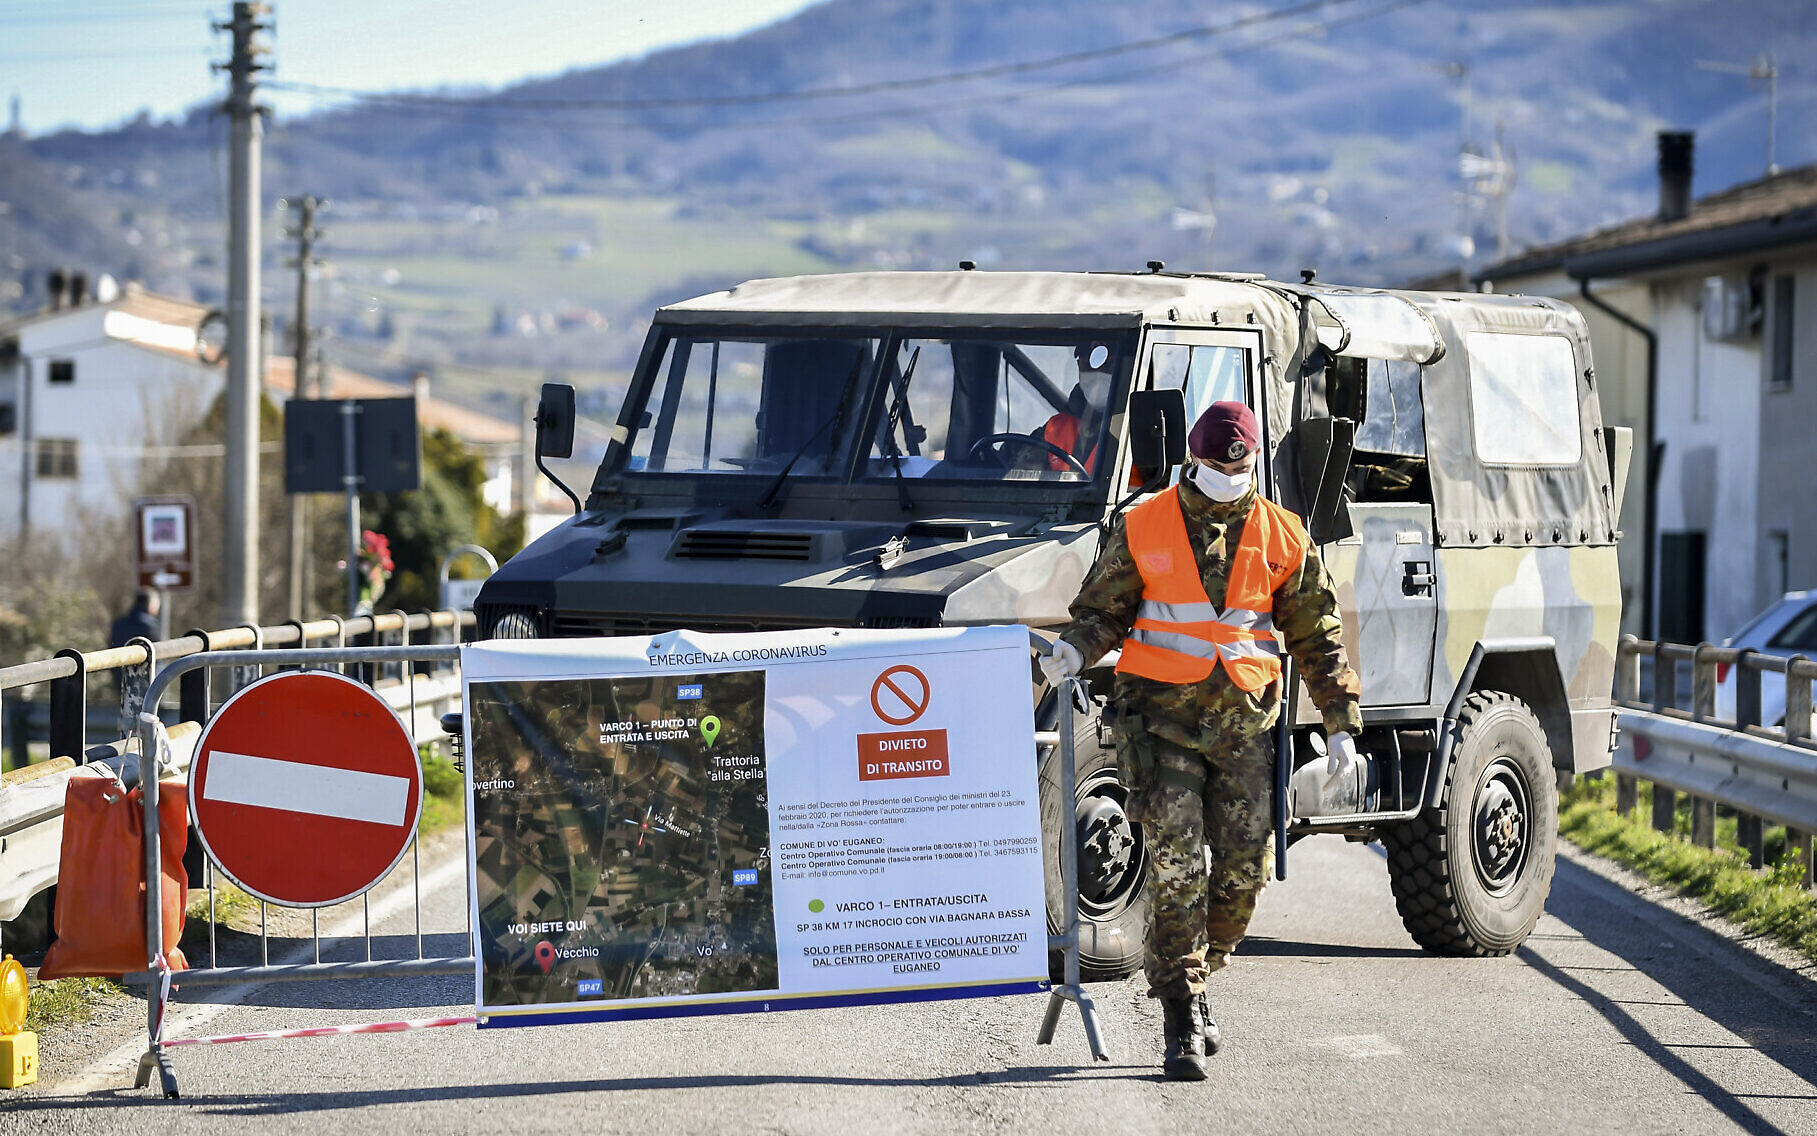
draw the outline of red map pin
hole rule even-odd
[[[534,955],[536,960],[545,974],[549,973],[555,960],[555,949],[548,941],[541,941],[535,946]]]

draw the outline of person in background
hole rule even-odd
[[[142,589],[136,592],[132,605],[127,611],[112,623],[110,635],[110,647],[126,646],[133,638],[141,637],[156,642],[160,635],[160,622],[158,618],[160,607],[160,598],[156,592],[146,589]]]

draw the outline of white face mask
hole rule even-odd
[[[1103,408],[1108,398],[1111,384],[1111,375],[1107,372],[1081,371],[1079,385],[1090,406],[1099,409]]]
[[[1253,470],[1234,475],[1224,473],[1195,462],[1190,472],[1195,486],[1214,501],[1224,503],[1237,501],[1249,491],[1253,481]]]

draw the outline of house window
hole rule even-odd
[[[15,405],[10,403],[0,404],[0,436],[10,436],[17,431],[17,409]]]
[[[1794,277],[1788,274],[1774,277],[1772,296],[1772,337],[1769,388],[1780,390],[1790,389],[1793,384],[1793,353],[1796,322],[1794,312]]]
[[[53,360],[49,362],[48,381],[54,384],[68,384],[73,383],[75,375],[75,364],[73,360]]]
[[[78,474],[78,440],[73,438],[41,438],[36,441],[36,460],[35,464],[37,476],[46,479],[74,479]]]
[[[1770,598],[1777,599],[1785,594],[1790,588],[1790,530],[1770,530],[1767,535],[1768,539],[1768,569],[1772,576],[1772,583],[1770,589]]]

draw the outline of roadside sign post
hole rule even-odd
[[[324,400],[293,399],[285,405],[285,465],[287,493],[342,492],[346,495],[348,615],[358,614],[360,582],[359,556],[361,543],[360,494],[413,491],[421,486],[421,442],[414,396],[401,398]]]
[[[156,496],[134,499],[136,587],[158,593],[160,601],[160,638],[169,639],[169,609],[164,601],[169,590],[191,590],[195,585],[195,501],[187,496]]]

